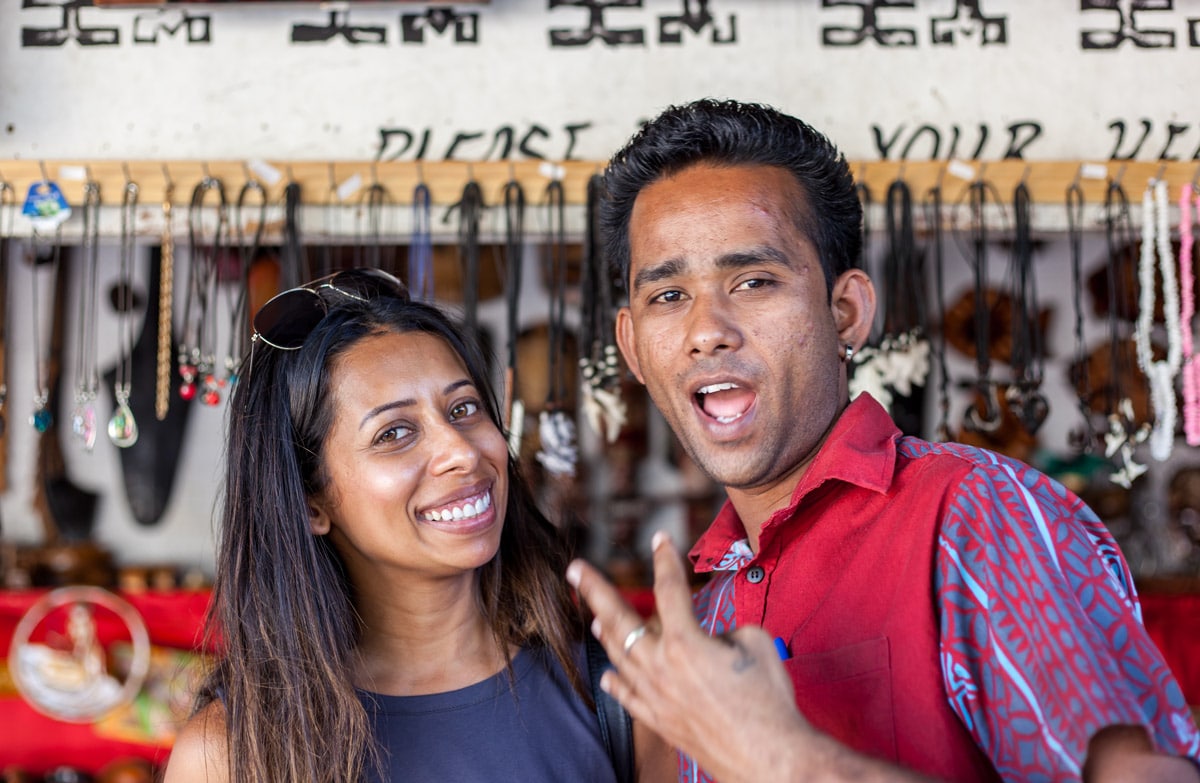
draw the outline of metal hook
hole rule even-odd
[[[425,185],[425,180],[423,164],[423,160],[419,158],[414,160],[416,168],[417,174],[418,185]]]
[[[1069,189],[1075,188],[1080,186],[1082,179],[1082,173],[1084,168],[1084,164],[1080,163],[1077,168],[1074,176],[1070,184]]]
[[[1110,185],[1110,188],[1117,188],[1121,187],[1123,177],[1127,168],[1128,164],[1127,162],[1122,162],[1117,172]]]
[[[947,173],[949,166],[948,162],[944,162],[939,169],[937,178],[935,182],[935,187],[940,191],[943,186],[945,177]]]
[[[1031,172],[1031,165],[1027,163],[1026,164],[1017,185],[1027,185],[1028,179]]]
[[[39,160],[38,164],[42,177],[43,181],[49,182],[50,180],[44,160]]]
[[[1166,172],[1167,168],[1167,162],[1161,162],[1158,170],[1155,175],[1151,180],[1151,184],[1161,181],[1165,181],[1163,178]]]

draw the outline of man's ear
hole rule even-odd
[[[876,297],[873,283],[865,271],[855,268],[842,273],[834,282],[831,299],[831,309],[840,344],[852,346],[856,349],[861,348],[869,338],[876,311]]]
[[[640,383],[644,382],[636,352],[632,316],[629,307],[623,306],[618,310],[616,320],[615,329],[618,346],[625,361],[630,370]]]
[[[310,499],[308,505],[308,510],[310,530],[313,535],[320,536],[328,534],[331,528],[331,520],[328,514],[324,509],[324,505],[315,500]]]

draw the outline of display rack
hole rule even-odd
[[[137,182],[141,203],[161,202],[170,181],[174,203],[187,203],[193,189],[207,177],[219,178],[232,195],[251,178],[264,185],[270,198],[281,198],[286,184],[299,183],[304,205],[351,204],[361,191],[375,184],[385,188],[394,204],[409,204],[417,184],[426,183],[434,204],[455,204],[465,183],[473,179],[480,185],[488,204],[500,202],[504,185],[513,178],[532,191],[553,179],[561,179],[568,204],[584,204],[587,180],[603,169],[604,161],[553,162],[536,160],[471,162],[353,161],[46,160],[0,159],[0,180],[10,183],[21,197],[32,183],[48,178],[55,180],[70,203],[80,203],[85,180],[98,182],[104,204],[119,205],[126,181]],[[981,179],[992,183],[1000,194],[1008,194],[1024,180],[1035,204],[1062,204],[1068,187],[1077,181],[1089,203],[1103,200],[1109,180],[1120,182],[1132,193],[1154,178],[1164,178],[1172,190],[1200,179],[1200,161],[1027,161],[1015,159],[995,161],[850,161],[855,177],[881,198],[891,183],[902,177],[918,197],[940,182],[946,205],[961,200],[970,182]]]

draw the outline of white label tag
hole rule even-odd
[[[948,165],[947,171],[951,175],[963,180],[972,181],[975,179],[975,171],[974,167],[960,160],[952,160]]]
[[[282,177],[281,173],[277,169],[261,159],[253,159],[247,162],[248,169],[260,179],[266,186],[273,186],[277,184]]]
[[[355,173],[348,178],[339,185],[336,192],[339,200],[344,201],[354,194],[361,186],[363,180],[359,174]]]

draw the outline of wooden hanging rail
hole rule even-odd
[[[503,186],[514,177],[531,193],[538,193],[554,176],[563,180],[567,204],[584,204],[587,178],[603,169],[604,161],[545,162],[536,160],[471,162],[271,161],[262,162],[174,160],[48,160],[0,159],[0,179],[11,184],[21,200],[31,184],[48,176],[56,181],[71,204],[81,203],[84,181],[89,178],[99,183],[104,204],[119,204],[127,178],[139,184],[141,203],[162,202],[168,175],[174,186],[174,203],[187,203],[193,188],[208,175],[222,181],[231,200],[250,177],[264,184],[271,199],[279,199],[289,181],[300,184],[303,204],[354,204],[374,182],[384,186],[395,204],[409,204],[416,184],[426,182],[435,205],[457,203],[464,184],[472,177],[480,184],[487,204],[502,203]],[[973,179],[989,180],[1005,199],[1023,179],[1035,203],[1062,205],[1068,185],[1077,180],[1091,204],[1103,200],[1109,178],[1118,178],[1130,194],[1140,192],[1151,178],[1164,177],[1172,190],[1200,179],[1200,161],[966,161],[888,161],[851,161],[854,176],[867,184],[878,202],[882,200],[890,183],[903,176],[917,198],[941,181],[944,204],[955,204]],[[271,184],[261,172],[277,174],[279,180]]]

